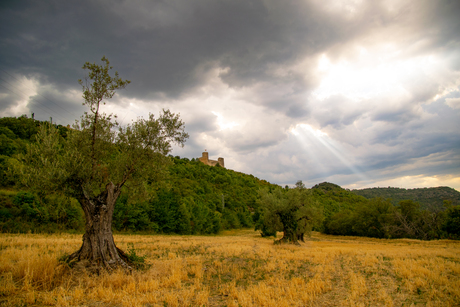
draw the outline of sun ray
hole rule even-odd
[[[339,161],[343,165],[347,168],[361,180],[368,180],[363,171],[353,164],[347,156],[349,155],[345,148],[329,137],[328,134],[320,130],[314,128],[306,124],[298,124],[290,132],[295,136],[296,136],[303,148],[308,149],[309,156],[316,162],[318,166],[322,166],[325,162],[324,155],[321,155],[321,151],[325,150]]]

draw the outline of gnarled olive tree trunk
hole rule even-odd
[[[289,243],[297,245],[300,245],[299,240],[305,243],[305,234],[308,230],[308,222],[312,219],[308,216],[302,216],[296,219],[296,212],[300,207],[292,207],[286,210],[276,212],[283,226],[283,237],[279,240],[275,241],[275,244]]]
[[[283,237],[275,242],[275,244],[290,243],[297,245],[301,245],[298,241],[297,231],[298,221],[295,217],[295,212],[298,208],[296,207],[286,209],[282,211],[277,212],[283,226]]]
[[[69,263],[77,263],[92,271],[98,271],[102,268],[109,270],[121,267],[131,271],[130,263],[125,253],[121,250],[117,248],[114,242],[112,230],[112,221],[115,204],[118,197],[122,189],[112,183],[108,183],[104,191],[96,197],[90,198],[84,195],[78,199],[84,211],[86,222],[82,246],[78,251],[69,256]]]

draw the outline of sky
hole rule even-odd
[[[117,114],[120,123],[125,126],[140,117],[157,114],[164,108],[180,115],[190,136],[183,148],[175,147],[172,154],[191,159],[199,157],[206,149],[211,159],[224,158],[226,167],[281,185],[293,185],[300,179],[308,187],[326,181],[351,189],[388,186],[406,188],[449,186],[460,191],[460,1],[416,0],[285,0],[229,0],[57,1],[0,1],[0,117],[35,113],[35,119],[48,120],[64,125],[71,124],[85,112],[79,80],[88,74],[82,67],[85,62],[103,64],[100,60],[104,54],[121,77],[131,81],[127,88],[119,91],[104,107],[104,112]]]

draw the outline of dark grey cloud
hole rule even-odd
[[[0,95],[2,95],[0,107],[0,111],[3,115],[10,108],[15,106],[18,100],[27,99],[27,95],[22,92],[11,79],[10,77],[0,71]]]
[[[402,105],[398,107],[395,107],[385,110],[380,111],[373,115],[373,120],[379,121],[390,122],[394,122],[403,123],[411,121],[414,119],[419,118],[419,114],[413,111],[413,105]]]
[[[454,45],[458,44],[460,38],[458,34],[460,31],[460,22],[458,15],[460,12],[460,2],[453,0],[442,0],[438,1],[426,1],[419,7],[423,12],[420,17],[416,26],[421,26],[430,40],[427,43],[427,48],[440,49],[450,49]]]
[[[399,145],[402,145],[404,142],[404,138],[400,137],[403,133],[404,127],[390,127],[392,128],[378,131],[378,134],[374,136],[372,140],[369,142],[372,144],[384,144],[391,147]]]
[[[38,74],[42,83],[50,82],[61,85],[75,86],[77,78],[84,74],[79,69],[85,61],[97,61],[106,54],[122,75],[133,81],[131,88],[125,95],[140,97],[156,97],[159,93],[174,97],[186,93],[204,81],[206,68],[215,65],[228,68],[220,77],[232,87],[243,87],[259,82],[273,82],[279,79],[272,69],[287,67],[309,54],[313,54],[335,44],[345,36],[352,36],[363,31],[360,22],[344,27],[346,20],[338,15],[331,16],[308,2],[289,1],[282,4],[272,1],[192,1],[113,2],[99,1],[66,2],[29,2],[4,7],[1,12],[1,41],[2,47],[0,65],[23,74]],[[291,78],[302,80],[291,71]]]
[[[458,160],[460,156],[460,135],[455,131],[430,131],[433,126],[429,125],[417,129],[409,125],[398,129],[393,129],[382,132],[378,131],[376,136],[373,140],[375,143],[386,146],[380,152],[376,151],[361,161],[360,166],[368,170],[373,170],[400,167],[407,164],[413,160],[426,157],[439,153],[445,153],[444,159],[454,159]],[[434,170],[440,166],[431,166]],[[455,124],[451,123],[453,129]]]
[[[105,54],[121,76],[133,82],[111,102],[126,114],[145,115],[159,106],[179,110],[186,121],[186,127],[191,136],[185,148],[178,151],[182,156],[195,157],[206,148],[212,154],[226,157],[242,170],[279,183],[293,183],[297,180],[318,180],[336,175],[344,184],[359,172],[375,175],[378,170],[390,174],[422,174],[444,173],[449,167],[458,175],[458,167],[428,157],[436,156],[452,162],[459,153],[459,109],[446,104],[446,98],[459,98],[460,42],[460,2],[455,0],[391,1],[300,1],[252,0],[90,1],[1,1],[0,9],[0,112],[12,114],[14,107],[26,101],[29,111],[70,123],[81,114],[81,90],[77,82],[85,73],[81,68],[86,61],[97,62]],[[379,62],[426,58],[444,59],[429,71],[422,65],[408,73],[396,68],[391,77],[402,80],[396,89],[376,97],[359,97],[336,91],[319,100],[314,93],[322,84],[324,75],[318,71],[318,61],[324,53],[333,64],[344,62],[360,62],[354,67],[374,67]],[[296,137],[288,131],[304,123],[310,125],[313,130]],[[382,57],[360,59],[359,46]],[[423,160],[428,163],[415,167],[408,167]],[[314,128],[324,130],[316,136]],[[233,121],[236,127],[228,128]]]
[[[336,129],[341,129],[345,126],[348,126],[352,124],[357,120],[368,112],[369,106],[364,104],[357,106],[355,104],[351,99],[342,95],[333,95],[322,101],[317,106],[318,110],[315,110],[314,115],[321,127],[325,127],[330,126]]]
[[[196,115],[191,119],[186,122],[186,126],[188,133],[199,133],[203,131],[213,131],[218,129],[215,116],[213,114],[205,113],[200,113]],[[199,105],[197,105],[197,108],[199,108]]]
[[[79,119],[85,110],[87,109],[81,105],[83,100],[79,94],[69,96],[55,88],[45,87],[38,88],[37,95],[30,97],[28,107],[31,113],[35,113],[36,117],[34,118],[41,120],[49,120],[48,116],[43,115],[47,113],[53,118],[53,122],[57,122],[61,124],[68,124],[72,125],[74,121],[68,119]]]
[[[307,1],[291,1],[280,3],[273,1],[168,1],[110,2],[106,1],[52,2],[37,2],[31,1],[16,5],[4,5],[1,12],[3,50],[3,63],[15,68],[21,63],[24,69],[35,69],[49,78],[53,82],[74,82],[76,67],[80,67],[84,61],[97,61],[104,53],[116,63],[119,69],[136,78],[135,89],[154,93],[158,91],[176,95],[200,82],[200,76],[195,73],[197,67],[211,61],[216,61],[224,67],[231,68],[221,77],[232,86],[246,86],[251,83],[274,79],[270,65],[290,65],[306,54],[320,52],[346,39],[350,40],[394,20],[380,2],[365,3],[360,9],[358,18],[351,20],[338,13],[332,13]],[[460,26],[453,13],[459,11],[458,3],[446,1],[427,1],[414,8],[403,8],[401,14],[408,10],[422,10],[417,15],[425,28],[432,30],[421,33],[432,39],[431,45],[442,45],[456,40],[455,30]]]
[[[257,86],[257,90],[253,93],[248,102],[265,107],[266,108],[273,111],[279,112],[286,115],[291,118],[298,118],[307,117],[310,113],[308,101],[306,97],[306,93],[297,89],[298,83],[292,84],[286,83],[283,77],[282,80],[275,83],[276,84],[267,83]]]

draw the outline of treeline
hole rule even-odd
[[[168,170],[157,179],[145,183],[150,196],[142,202],[136,199],[136,186],[126,186],[116,204],[113,219],[113,229],[117,231],[189,234],[212,234],[224,229],[255,227],[264,235],[272,235],[279,231],[297,235],[301,238],[312,230],[320,231],[326,234],[394,238],[436,239],[445,238],[460,239],[460,207],[446,198],[442,206],[423,206],[414,200],[400,200],[394,204],[389,197],[376,197],[369,199],[331,183],[322,183],[308,189],[299,181],[294,189],[271,184],[255,177],[223,168],[207,166],[197,160],[170,156]],[[16,161],[15,156],[26,153],[28,144],[34,141],[39,125],[48,124],[24,116],[16,118],[0,118],[0,232],[25,232],[84,231],[83,212],[76,200],[58,195],[40,195],[16,188],[21,178],[16,178],[7,171]],[[69,128],[58,125],[60,135],[65,138]]]
[[[393,187],[365,188],[367,189],[350,190],[355,194],[363,196],[368,199],[371,199],[379,197],[385,199],[390,199],[392,204],[396,206],[403,200],[412,200],[419,203],[422,209],[428,209],[432,210],[443,209],[445,201],[446,201],[455,206],[460,205],[460,192],[449,187],[416,188],[412,189],[408,189]]]
[[[81,232],[84,228],[84,216],[79,204],[76,200],[57,195],[44,196],[42,198],[37,195],[23,191],[21,192],[1,189],[0,192],[0,232],[21,233],[33,232],[40,233],[51,233],[64,231],[69,232]]]
[[[331,208],[329,216],[325,217],[322,227],[322,231],[327,234],[354,236],[363,236],[381,238],[410,238],[428,240],[445,238],[460,239],[460,206],[453,206],[449,201],[445,201],[445,206],[442,208],[435,207],[434,209],[422,209],[419,203],[412,200],[402,200],[395,206],[391,203],[391,199],[384,199],[379,197],[368,200],[349,191],[343,189],[337,186],[331,189],[323,189],[321,185],[317,185],[316,189],[321,190],[325,194],[326,198],[336,199],[338,203],[344,205],[338,209],[336,204]],[[354,197],[360,197],[355,201],[350,201]],[[341,197],[344,201],[340,201]]]
[[[135,187],[126,187],[116,204],[113,219],[113,229],[119,231],[144,231],[160,233],[199,234],[207,234],[216,233],[223,229],[253,227],[252,213],[256,210],[256,202],[258,190],[263,187],[274,186],[253,176],[218,167],[207,166],[197,160],[170,156],[170,165],[159,181],[145,182],[151,195],[147,201],[136,201]],[[29,191],[19,191],[17,187],[20,178],[12,177],[7,170],[16,162],[15,155],[26,153],[28,144],[34,141],[40,125],[50,123],[37,121],[26,116],[16,117],[0,118],[0,171],[1,175],[0,186],[2,186],[0,208],[0,231],[6,232],[51,231],[73,230],[82,231],[84,224],[83,213],[76,200],[57,195],[41,195],[33,194]],[[58,126],[60,135],[65,138],[69,127]]]
[[[300,240],[313,229],[327,234],[353,236],[362,236],[380,238],[410,238],[426,240],[447,238],[454,239],[460,239],[460,206],[453,206],[446,200],[444,208],[434,210],[422,209],[418,203],[411,200],[400,201],[398,205],[394,206],[390,199],[376,198],[370,200],[330,183],[321,183],[307,190],[300,180],[294,189],[284,188],[278,188],[261,191],[258,202],[259,207],[254,216],[256,223],[256,229],[261,231],[262,236],[276,235],[276,231],[284,231],[284,236],[278,242],[288,241],[295,243]]]

